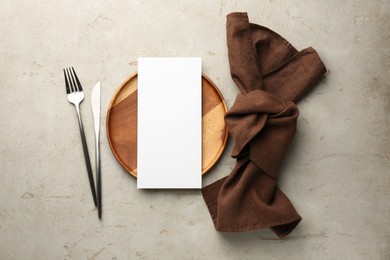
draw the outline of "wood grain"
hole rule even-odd
[[[137,74],[134,74],[121,84],[113,96],[107,112],[106,123],[107,136],[112,152],[121,165],[125,168],[128,173],[136,177],[137,175]],[[227,108],[222,96],[218,89],[210,79],[203,75],[202,78],[202,174],[206,173],[217,161],[221,155],[225,147],[228,134],[227,127],[224,121],[224,116],[227,111]]]

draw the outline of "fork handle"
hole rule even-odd
[[[77,113],[80,132],[83,148],[84,155],[86,164],[90,186],[94,202],[95,206],[96,208],[97,206],[97,200],[95,187],[94,182],[91,165],[88,149],[86,140],[83,127],[80,111],[79,107],[77,105],[76,108]]]

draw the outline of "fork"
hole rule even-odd
[[[84,99],[84,95],[82,87],[73,67],[64,69],[63,68],[65,80],[66,90],[68,101],[74,105],[76,109],[80,131],[84,154],[88,176],[93,198],[95,206],[97,208],[97,200],[94,182],[91,165],[88,149],[83,127],[80,111],[80,104]]]

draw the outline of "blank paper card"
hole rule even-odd
[[[137,130],[138,134],[137,141],[137,187],[150,189],[167,188],[201,188],[202,154],[202,111],[201,58],[194,58],[138,58],[138,115]]]

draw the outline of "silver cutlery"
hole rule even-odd
[[[97,191],[98,209],[98,213],[99,219],[101,219],[102,209],[102,203],[101,182],[101,178],[100,155],[100,98],[100,81],[96,83],[96,84],[92,91],[91,96],[91,105],[93,117],[94,124],[95,140],[95,157],[96,173],[97,183],[96,181]]]
[[[88,150],[87,144],[85,136],[81,117],[80,112],[80,104],[84,99],[84,95],[82,87],[78,78],[73,68],[69,68],[63,69],[64,73],[65,80],[66,90],[68,101],[74,105],[76,109],[80,131],[86,165],[90,186],[95,206],[97,207],[97,200],[94,182],[91,165]]]

